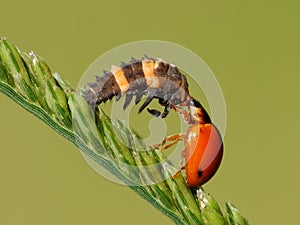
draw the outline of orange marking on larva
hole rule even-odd
[[[148,86],[154,88],[158,88],[159,86],[159,79],[155,76],[155,72],[154,68],[155,62],[152,60],[143,60],[142,62],[142,66],[145,79],[146,79],[147,83]]]
[[[155,76],[154,69],[154,61],[152,60],[143,60],[142,62],[143,70],[145,78],[149,78]]]
[[[129,88],[129,84],[126,78],[122,69],[116,66],[112,65],[111,70],[111,71],[113,74],[120,89],[122,94],[126,92]]]

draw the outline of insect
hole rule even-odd
[[[153,147],[158,147],[163,146],[161,150],[167,149],[183,139],[185,148],[182,152],[182,156],[185,160],[185,166],[179,170],[185,169],[187,183],[190,188],[196,188],[202,185],[211,179],[218,169],[222,159],[223,153],[223,143],[219,132],[215,125],[212,124],[210,118],[205,110],[197,100],[191,97],[187,97],[189,112],[181,110],[180,108],[176,108],[184,117],[190,126],[185,134],[178,134],[167,137],[159,144]],[[166,141],[172,141],[171,144],[166,145]]]
[[[125,102],[123,108],[125,110],[135,95],[135,104],[138,104],[144,95],[148,97],[139,109],[139,113],[143,111],[150,103],[154,99],[158,99],[160,105],[164,107],[163,113],[155,109],[147,109],[149,113],[157,117],[163,118],[167,116],[172,106],[181,105],[185,105],[188,95],[188,84],[185,76],[180,72],[176,66],[165,62],[161,59],[156,59],[145,56],[140,60],[132,58],[129,64],[121,63],[120,67],[112,66],[111,71],[104,71],[104,76],[97,76],[95,82],[89,84],[89,89],[85,91],[84,96],[87,102],[91,105],[98,105],[112,99],[115,95],[117,101],[123,96],[125,96]]]
[[[145,56],[140,60],[132,59],[130,63],[121,63],[120,67],[113,66],[110,72],[104,70],[104,76],[100,77],[96,77],[96,81],[89,84],[90,88],[84,92],[84,96],[87,102],[91,105],[97,105],[106,102],[114,97],[118,100],[125,95],[125,102],[122,108],[125,110],[135,95],[135,104],[138,104],[144,95],[148,97],[139,109],[139,113],[143,111],[150,103],[154,99],[158,99],[159,104],[164,107],[163,113],[156,109],[147,109],[149,113],[156,117],[163,118],[167,116],[171,109],[173,109],[183,115],[189,126],[186,134],[178,134],[167,137],[159,144],[156,147],[162,146],[161,150],[166,149],[183,139],[185,147],[181,155],[185,160],[185,165],[183,169],[186,171],[187,183],[190,188],[195,188],[200,186],[210,180],[217,170],[221,162],[223,153],[223,142],[218,130],[212,123],[208,114],[199,102],[189,94],[187,79],[178,69],[175,65],[169,64],[160,59],[152,58]],[[166,141],[172,141],[171,144],[166,145]],[[183,109],[187,106],[187,110]]]

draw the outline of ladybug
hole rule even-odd
[[[212,178],[218,169],[222,160],[223,152],[223,142],[220,134],[216,126],[212,123],[210,118],[205,110],[202,106],[196,99],[190,97],[187,99],[188,103],[189,113],[179,108],[175,108],[183,116],[190,126],[185,134],[176,134],[165,138],[162,142],[154,147],[164,146],[160,149],[162,150],[167,149],[179,141],[184,140],[184,149],[182,152],[182,156],[185,160],[185,165],[180,170],[185,170],[186,174],[187,185],[191,188],[196,188],[203,185]],[[171,144],[166,145],[166,141],[172,141]]]

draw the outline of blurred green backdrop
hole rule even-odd
[[[75,86],[87,67],[95,58],[118,45],[133,41],[147,39],[156,39],[174,42],[189,48],[203,58],[214,72],[223,90],[227,106],[228,120],[225,142],[225,155],[221,168],[212,181],[205,185],[205,189],[212,194],[221,205],[227,200],[232,201],[249,220],[251,224],[296,224],[299,205],[299,110],[299,86],[300,18],[298,1],[255,0],[251,1],[184,1],[179,3],[174,1],[115,1],[44,1],[1,1],[0,33],[25,51],[33,50],[46,59],[50,66]],[[126,187],[109,182],[95,173],[85,162],[76,148],[45,125],[4,96],[0,95],[1,152],[0,163],[0,224],[11,225],[50,225],[149,224],[164,225],[173,223],[164,216]]]

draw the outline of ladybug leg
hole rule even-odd
[[[173,176],[172,176],[174,179],[180,174],[182,170],[185,170],[185,166],[180,166],[180,170],[179,168]]]
[[[183,139],[185,135],[183,134],[177,134],[169,136],[168,136],[165,138],[163,140],[160,144],[157,144],[151,147],[156,148],[160,148],[161,151],[165,150],[171,147],[179,142],[179,141],[183,140]],[[167,140],[168,141],[171,141],[171,143],[166,145]]]
[[[192,120],[190,114],[185,110],[184,109],[177,106],[176,109],[174,106],[174,110],[178,112],[182,115],[184,119],[187,123],[191,123]]]
[[[179,174],[180,174],[182,169],[180,169],[172,176],[174,180]]]
[[[160,152],[161,151],[165,150],[173,146],[178,143],[179,139],[178,141],[175,141],[171,143],[160,148]]]

